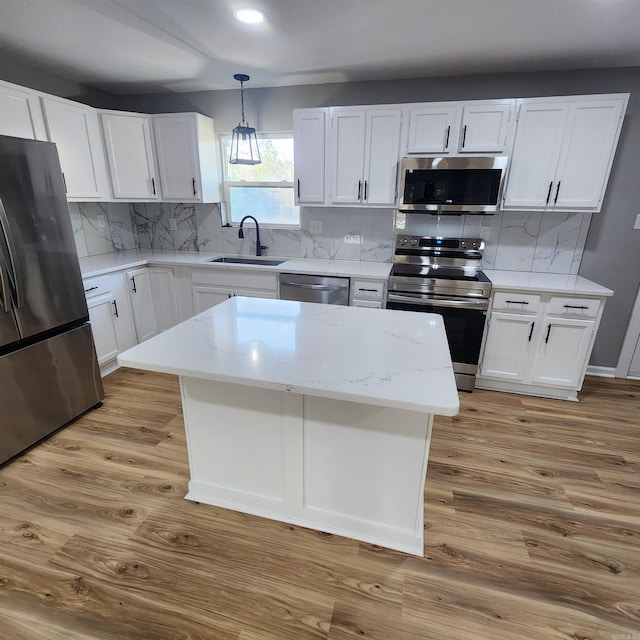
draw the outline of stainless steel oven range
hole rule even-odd
[[[442,316],[447,334],[457,386],[459,390],[470,391],[474,388],[491,289],[491,283],[480,268],[484,243],[482,239],[451,238],[398,235],[396,239],[394,261],[388,284],[387,308],[426,313],[436,313]]]

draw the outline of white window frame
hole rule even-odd
[[[226,149],[226,139],[231,140],[232,136],[232,132],[219,134],[220,143],[219,146],[222,154],[223,178],[223,189],[225,205],[222,212],[222,222],[223,226],[239,227],[239,221],[233,221],[231,218],[230,205],[230,187],[236,186],[254,188],[290,188],[294,194],[294,202],[295,200],[294,181],[266,182],[230,181],[228,175],[229,160]],[[257,139],[289,138],[293,139],[293,131],[287,131],[285,132],[257,132]],[[293,224],[260,222],[260,227],[283,229],[301,229],[301,220],[299,215],[297,224]]]

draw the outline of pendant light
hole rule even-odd
[[[256,130],[245,121],[243,87],[243,83],[251,78],[245,74],[235,74],[234,79],[241,82],[241,114],[242,120],[233,130],[230,156],[229,163],[234,164],[255,165],[261,163],[261,159],[257,141]]]

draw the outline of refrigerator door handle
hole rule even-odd
[[[9,282],[14,299],[15,306],[19,308],[23,306],[24,300],[21,273],[16,260],[16,253],[15,244],[10,229],[8,217],[3,203],[0,197],[0,239],[7,253],[8,258],[8,262],[7,266],[11,272],[7,274]]]
[[[0,311],[4,312],[6,313],[10,311],[10,302],[9,295],[8,282],[6,281],[4,265],[0,263]]]

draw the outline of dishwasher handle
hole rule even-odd
[[[339,291],[348,290],[348,286],[335,286],[319,284],[305,283],[298,282],[294,281],[289,281],[281,280],[280,283],[282,285],[289,286],[297,288],[308,289],[319,291]]]

